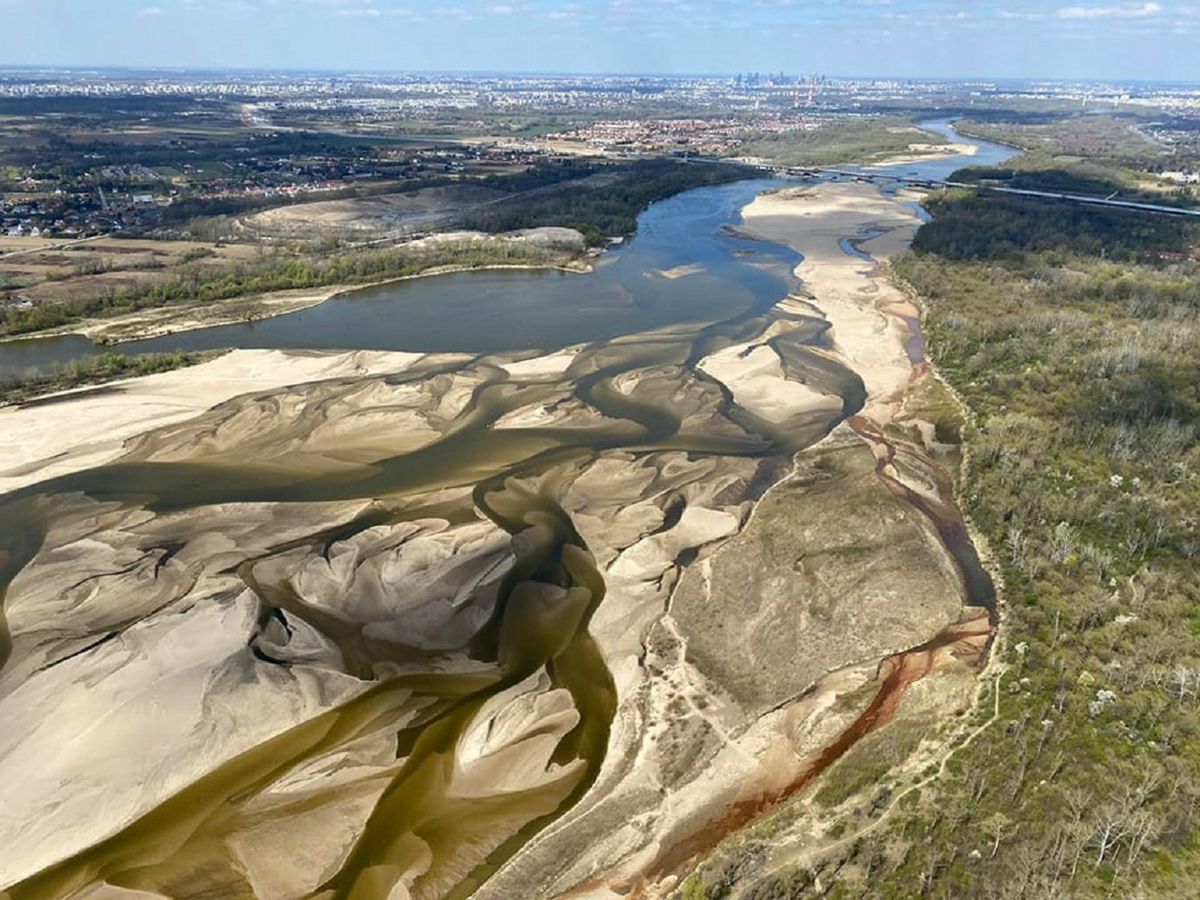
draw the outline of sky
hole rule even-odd
[[[837,76],[1073,78],[1200,81],[1200,0],[1097,0],[954,2],[943,0],[462,0],[0,0],[0,65],[237,68],[390,71],[464,71],[670,73],[783,72]]]

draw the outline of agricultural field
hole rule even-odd
[[[185,275],[196,275],[261,259],[270,252],[269,248],[247,244],[223,244],[188,241],[168,241],[114,237],[66,242],[60,240],[0,237],[0,302],[9,305],[73,302],[96,294],[115,293],[142,288]]]

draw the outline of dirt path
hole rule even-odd
[[[8,259],[19,256],[59,250],[93,241],[109,238],[114,236],[108,233],[38,247],[19,250],[0,254],[0,260]]]

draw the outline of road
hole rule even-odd
[[[911,187],[931,189],[946,188],[964,188],[999,193],[1152,213],[1156,214],[1200,219],[1200,209],[1114,199],[1111,195],[1103,198],[1068,193],[1011,188],[981,183],[970,183],[913,178],[863,170],[760,165],[754,167],[779,175],[794,177],[842,177],[871,182],[892,182]]]
[[[113,236],[109,234],[100,234],[84,238],[77,239],[64,242],[18,250],[0,254],[0,260],[8,259],[14,257],[36,253],[60,250],[72,246]]]
[[[1176,207],[1147,203],[1085,196],[1072,194],[967,184],[951,182],[944,182],[947,187],[971,187],[992,192],[1059,200],[1083,204],[1126,209],[1173,216],[1200,218],[1200,209]]]

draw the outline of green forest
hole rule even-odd
[[[606,239],[634,233],[639,213],[652,203],[691,188],[734,181],[754,176],[754,170],[742,166],[711,163],[685,163],[668,159],[646,159],[609,169],[601,183],[564,183],[557,190],[542,191],[501,204],[469,211],[459,219],[463,227],[494,233],[541,226],[564,226],[580,231],[590,245],[602,244]],[[493,186],[489,179],[482,182],[485,186]],[[497,185],[507,180],[495,179]]]
[[[1107,209],[994,193],[957,190],[929,197],[924,204],[935,219],[921,228],[912,244],[917,253],[930,253],[950,259],[1027,262],[1033,253],[1042,262],[1063,262],[1069,257],[1083,258],[1094,257],[1132,261],[1157,259],[1163,253],[1185,253],[1196,244],[1196,223],[1168,216],[1156,216],[1115,208]],[[1001,170],[970,170],[984,172],[990,176]],[[1063,172],[1062,181],[1071,177],[1071,173]],[[1102,182],[1099,190],[1112,184]]]
[[[1161,252],[1200,246],[1198,229],[1170,220],[959,192],[929,204],[938,218],[921,229],[911,251],[894,262],[894,274],[923,297],[932,357],[978,418],[966,441],[970,462],[964,505],[994,551],[1006,587],[998,720],[977,740],[952,755],[947,775],[904,800],[882,829],[846,847],[819,872],[784,873],[749,892],[755,898],[806,896],[820,883],[824,897],[949,898],[1110,897],[1194,898],[1200,869],[1200,580],[1200,263],[1163,260]],[[878,810],[890,791],[884,778],[865,805]],[[973,721],[983,723],[992,712],[989,694]]]

